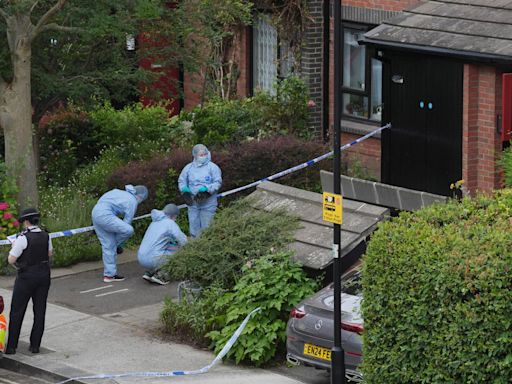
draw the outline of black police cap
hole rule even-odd
[[[36,208],[27,208],[22,211],[18,220],[20,222],[24,222],[22,221],[28,220],[32,218],[40,217],[40,214]]]

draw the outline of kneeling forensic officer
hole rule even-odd
[[[25,313],[30,299],[32,299],[34,316],[33,326],[30,336],[30,345],[29,350],[33,353],[39,353],[41,341],[44,330],[48,292],[50,287],[50,267],[49,262],[53,252],[51,240],[47,232],[39,228],[40,213],[34,208],[28,208],[22,212],[18,221],[23,224],[24,229],[16,238],[9,253],[8,262],[17,268],[17,276],[14,286],[11,305],[9,324],[8,339],[5,354],[15,354]]]
[[[167,204],[162,211],[155,209],[151,211],[152,222],[146,231],[138,251],[138,258],[139,264],[149,270],[142,276],[147,281],[163,285],[168,284],[168,278],[160,269],[167,259],[170,256],[187,243],[187,237],[181,230],[175,221],[179,213],[179,208],[174,204]]]

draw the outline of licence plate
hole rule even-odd
[[[303,351],[304,355],[310,356],[329,361],[331,361],[331,350],[326,348],[306,343],[305,342]]]

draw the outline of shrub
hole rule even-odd
[[[146,185],[149,190],[149,194],[148,198],[140,207],[140,212],[146,212],[155,207],[160,207],[170,202],[182,203],[181,198],[178,198],[179,194],[177,183],[177,179],[182,169],[192,158],[191,151],[182,149],[174,149],[168,156],[159,155],[149,160],[145,161],[132,162],[116,170],[107,181],[107,189],[118,188],[122,188],[127,184],[141,184]]]
[[[50,232],[54,232],[63,230],[89,226],[91,225],[91,215],[92,209],[96,202],[96,199],[83,192],[74,188],[54,187],[47,187],[42,190],[40,194],[40,204],[42,217],[41,221],[44,228]],[[64,237],[53,239],[54,253],[52,264],[55,267],[69,266],[78,262],[96,260],[101,259],[101,248],[96,236],[89,232],[68,237]]]
[[[70,187],[94,197],[98,197],[107,191],[110,187],[108,183],[110,177],[125,162],[121,156],[122,149],[117,147],[113,147],[107,149],[102,152],[95,162],[91,163],[84,167],[75,170],[69,184]]]
[[[293,239],[293,232],[298,226],[298,221],[282,212],[275,212],[271,214],[261,211],[252,210],[247,201],[238,201],[228,207],[218,211],[211,225],[201,233],[201,236],[190,242],[170,259],[165,267],[174,279],[183,280],[194,280],[205,286],[216,284],[225,288],[230,288],[239,276],[243,265],[249,260],[256,259],[268,253],[273,249],[283,247]]]
[[[309,113],[308,101],[309,97],[309,92],[307,87],[303,80],[296,76],[290,76],[275,83],[276,95],[271,95],[264,92],[257,93],[254,98],[247,100],[249,108],[259,111],[260,136],[270,136],[278,134],[285,135],[294,135],[303,138],[310,138],[313,136],[308,127]]]
[[[167,299],[164,302],[164,308],[160,314],[160,318],[164,326],[164,331],[172,335],[176,341],[192,342],[201,347],[208,347],[211,342],[206,336],[208,332],[219,328],[219,324],[217,320],[218,315],[215,311],[215,303],[225,291],[217,287],[211,287],[203,291],[200,298],[191,302],[187,302],[184,298],[177,302]]]
[[[101,144],[106,147],[110,147],[114,146],[122,148],[121,154],[125,161],[147,158],[152,156],[155,152],[164,151],[169,147],[170,130],[168,124],[168,112],[164,107],[154,106],[143,107],[140,103],[125,107],[121,110],[117,110],[108,103],[106,103],[91,112],[91,117],[98,128],[98,139]]]
[[[96,137],[98,133],[95,125],[87,112],[81,110],[75,106],[72,105],[66,109],[62,108],[53,113],[45,115],[41,120],[38,129],[38,136],[41,166],[48,182],[53,183],[65,184],[75,169],[87,163],[99,154],[102,146]]]
[[[453,200],[445,205],[436,205],[414,213],[404,213],[392,221],[381,223],[369,244],[364,261],[363,279],[364,297],[362,308],[365,320],[363,372],[367,383],[508,383],[512,375],[512,302],[509,297],[512,286],[512,238],[509,233],[512,220],[512,189],[496,192],[493,197],[479,196],[473,199],[465,198],[459,203]]]
[[[229,352],[227,356],[235,359],[236,363],[243,361],[249,361],[258,366],[272,359],[278,350],[284,350],[286,335],[286,326],[289,313],[292,307],[305,297],[314,293],[318,287],[318,282],[307,277],[301,266],[291,261],[291,254],[287,252],[278,252],[261,258],[244,267],[242,276],[232,291],[223,295],[215,302],[215,312],[224,314],[219,317],[219,321],[225,324],[220,331],[215,330],[208,333],[215,346],[215,353],[219,352],[238,327],[245,317],[254,309],[260,307],[261,311],[250,320],[237,342]]]
[[[201,107],[198,107],[193,110],[191,116],[193,116],[192,127],[195,133],[195,142],[201,142],[208,146],[222,144],[228,142],[239,142],[251,137],[256,137],[259,131],[261,124],[261,118],[257,109],[251,108],[244,101],[238,100],[213,100]]]
[[[16,211],[16,195],[17,191],[16,186],[11,177],[8,177],[6,170],[5,163],[0,162],[0,239],[4,239],[20,230],[20,224],[16,219],[17,216]],[[10,247],[8,245],[0,246],[0,273],[13,272],[14,270],[9,271],[7,268],[7,258]]]
[[[505,181],[505,186],[511,189],[512,185],[512,146],[510,146],[502,152],[502,157],[500,162],[502,167],[504,171]]]

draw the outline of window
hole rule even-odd
[[[272,94],[275,94],[274,83],[278,78],[283,78],[294,71],[295,62],[291,45],[288,41],[280,39],[276,28],[271,22],[269,14],[260,14],[255,17],[253,24],[253,84],[254,88],[266,91]]]
[[[378,60],[370,56],[370,51],[366,46],[357,44],[360,36],[366,29],[351,27],[345,27],[343,30],[343,50],[342,111],[343,115],[363,119],[367,119],[377,121],[381,121],[382,103],[382,63]]]

